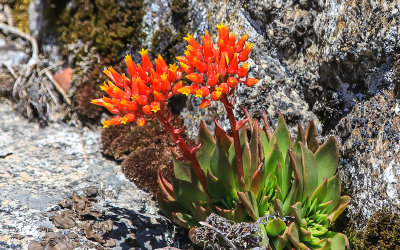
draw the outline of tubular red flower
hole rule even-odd
[[[251,43],[247,43],[245,48],[239,53],[238,59],[242,62],[246,61],[248,58],[249,53],[253,45]]]
[[[249,64],[245,63],[238,69],[237,73],[240,78],[246,77],[248,72],[248,65]]]
[[[141,127],[145,125],[146,124],[146,120],[143,118],[141,117],[137,119],[137,125]]]
[[[206,108],[210,105],[210,101],[207,99],[205,99],[201,102],[200,107],[202,109]]]
[[[247,39],[247,34],[244,34],[239,40],[234,47],[235,48],[235,52],[238,53],[240,53],[242,50],[245,43]]]
[[[245,81],[245,85],[248,87],[250,87],[257,83],[259,80],[254,78],[247,78]]]
[[[121,124],[126,124],[128,122],[133,122],[135,120],[136,116],[134,113],[130,113],[130,111],[128,114],[127,112],[121,120]]]
[[[229,87],[232,88],[236,88],[236,87],[238,84],[238,82],[237,78],[233,77],[229,77],[227,82]]]
[[[199,84],[203,83],[204,79],[203,78],[203,74],[199,74],[193,73],[189,75],[185,75],[187,76],[185,77],[194,83]]]
[[[109,120],[104,121],[102,122],[103,126],[103,128],[105,128],[111,125],[120,125],[122,120],[122,117],[118,115],[114,117]]]
[[[128,72],[131,77],[131,78],[139,76],[138,75],[138,71],[136,66],[133,60],[132,59],[131,55],[126,55],[125,60],[126,65],[128,70]]]
[[[152,68],[154,71],[154,67],[150,60],[148,56],[147,50],[143,49],[139,52],[142,58],[142,66],[144,71],[149,72]]]

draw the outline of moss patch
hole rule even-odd
[[[106,64],[113,64],[121,60],[123,52],[130,48],[139,48],[141,38],[145,35],[140,32],[141,25],[144,13],[142,0],[130,0],[126,1],[112,0],[76,0],[74,5],[68,6],[62,12],[59,20],[57,24],[60,41],[65,44],[77,43],[79,39],[84,42],[92,42],[95,47]],[[71,51],[64,50],[65,55]]]
[[[29,5],[31,2],[31,0],[15,0],[11,7],[12,9],[12,13],[14,25],[15,26],[22,31],[29,34],[29,20],[28,9]]]
[[[357,231],[351,228],[350,229],[348,235],[352,250],[353,249],[400,249],[400,213],[392,213],[386,210],[382,210],[374,214],[374,216],[369,219],[366,229],[363,231]]]

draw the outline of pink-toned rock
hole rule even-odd
[[[61,71],[62,72],[57,73],[53,76],[54,80],[61,86],[63,90],[67,93],[70,87],[71,87],[73,74],[73,69],[71,68],[66,68]]]

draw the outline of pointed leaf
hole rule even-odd
[[[261,190],[261,186],[263,179],[262,181],[264,174],[264,165],[262,161],[259,165],[259,166],[253,175],[251,182],[250,189],[251,192],[257,197]]]
[[[329,215],[328,218],[328,219],[330,222],[334,222],[340,214],[344,211],[348,204],[350,200],[350,197],[348,196],[341,196],[337,205],[336,206]]]
[[[290,241],[295,248],[298,248],[300,243],[299,234],[298,229],[294,222],[292,222],[289,226],[287,236]]]
[[[250,138],[249,146],[251,155],[251,159],[250,178],[254,175],[254,173],[259,165],[260,160],[259,155],[259,142],[260,138],[259,131],[259,126],[258,121],[254,121],[254,125],[252,129],[251,140]]]
[[[326,177],[321,184],[316,188],[311,196],[311,201],[314,201],[314,199],[318,199],[319,204],[322,203],[323,203],[323,199],[326,195],[328,187],[327,182],[328,184],[328,180]]]
[[[235,188],[239,185],[237,185],[237,180],[234,175],[234,171],[231,165],[227,156],[223,150],[219,142],[217,142],[217,144],[209,160],[210,164],[210,170],[212,174],[216,177],[222,182],[226,183],[227,181],[231,187]]]
[[[229,148],[232,144],[233,142],[231,138],[228,135],[225,130],[221,127],[216,118],[215,118],[214,123],[215,121],[215,135],[217,142],[218,140],[220,144],[225,153],[228,154],[229,150]]]
[[[323,236],[325,237],[329,237],[329,238],[331,242],[331,248],[329,249],[336,249],[340,250],[349,249],[350,247],[350,245],[347,237],[343,234],[330,231],[325,235]]]
[[[171,151],[173,155],[173,162],[174,170],[174,174],[177,179],[184,180],[190,182],[195,181],[191,178],[195,178],[198,182],[196,175],[191,173],[193,172],[193,171],[189,162],[184,162],[177,160],[178,155],[176,151],[172,148],[171,147]]]
[[[190,210],[191,203],[194,202],[204,201],[208,201],[209,199],[208,195],[204,192],[200,191],[196,186],[189,182],[177,179],[173,179],[173,186],[174,194],[176,198],[186,209]]]
[[[264,129],[263,129],[269,141],[272,139],[273,135],[273,133],[271,131],[271,127],[270,129],[269,123],[266,112],[265,111],[264,109],[263,113]]]
[[[174,195],[174,191],[172,185],[167,181],[165,179],[162,175],[162,173],[161,168],[159,171],[158,169],[158,174],[157,179],[158,177],[158,182],[163,193],[167,198],[168,200],[173,201],[176,199]]]
[[[232,188],[229,184],[229,183],[221,181],[217,177],[213,176],[211,172],[209,170],[207,173],[207,187],[211,196],[216,199],[220,200],[224,200],[225,199],[232,194],[233,189]]]
[[[172,213],[172,217],[174,222],[175,223],[179,225],[184,228],[189,229],[193,226],[199,225],[196,220],[192,219],[194,218],[188,214],[178,213]]]
[[[340,198],[341,191],[340,172],[337,172],[337,174],[329,179],[327,183],[327,192],[325,196],[321,201],[320,203],[324,203],[332,200],[332,203],[328,206],[327,207],[327,211],[330,212],[337,204]]]
[[[282,113],[279,112],[278,120],[278,124],[276,129],[274,133],[274,137],[276,137],[278,146],[282,153],[285,158],[287,151],[292,142],[289,130],[285,120],[282,114]],[[284,157],[283,160],[285,159]]]
[[[317,188],[318,184],[318,173],[317,162],[315,158],[313,153],[301,143],[302,155],[302,160],[304,184],[304,191],[303,198],[304,200],[304,196],[311,196],[315,189]]]
[[[297,154],[300,155],[301,153],[301,149],[299,143],[300,142],[305,143],[305,134],[303,128],[299,122],[298,124],[298,129],[297,136],[294,143],[293,147],[293,151]]]
[[[242,149],[242,157],[243,167],[243,171],[246,187],[247,190],[251,189],[250,188],[250,184],[252,176],[251,173],[251,156],[250,149],[247,136],[247,131],[246,127],[243,127],[240,131],[240,141]]]
[[[199,132],[197,140],[197,144],[202,143],[202,145],[200,149],[196,152],[196,156],[203,171],[206,172],[208,171],[210,167],[210,163],[209,161],[214,148],[216,144],[213,136],[204,123],[201,120],[200,125]]]
[[[267,234],[271,237],[275,237],[283,233],[286,228],[286,225],[279,217],[275,219],[270,219],[267,223],[267,225],[265,226]]]
[[[242,204],[246,207],[249,214],[254,221],[257,221],[258,217],[259,218],[257,201],[256,200],[253,194],[249,191],[247,192],[237,192],[239,198]]]
[[[330,137],[323,145],[321,145],[315,153],[315,155],[318,165],[318,181],[321,182],[325,177],[327,178],[331,178],[337,172],[339,160],[339,151],[338,144],[335,138],[334,137]]]

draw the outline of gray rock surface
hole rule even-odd
[[[100,191],[94,209],[104,213],[105,219],[111,219],[114,227],[110,237],[114,239],[117,245],[115,249],[124,249],[135,246],[144,249],[154,249],[172,244],[179,245],[174,227],[158,214],[158,210],[155,202],[150,195],[136,188],[134,184],[126,179],[116,163],[106,159],[100,154],[100,131],[92,131],[86,128],[80,129],[66,126],[62,124],[53,124],[43,129],[39,129],[37,124],[29,122],[15,114],[7,104],[0,103],[0,249],[27,249],[29,242],[48,237],[47,232],[61,233],[65,236],[77,234],[78,248],[91,248],[100,247],[98,243],[92,242],[82,235],[78,225],[83,223],[80,219],[75,221],[77,226],[70,229],[57,229],[48,218],[53,215],[58,213],[61,208],[57,203],[61,200],[69,197],[74,193],[81,194],[85,187],[94,186]],[[128,239],[130,233],[136,236],[135,245],[130,245]]]

